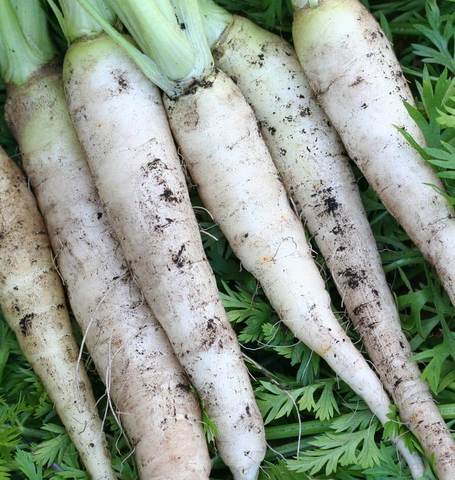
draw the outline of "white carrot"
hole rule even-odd
[[[146,479],[205,480],[210,474],[210,462],[202,428],[199,409],[188,381],[174,354],[167,338],[148,307],[132,279],[125,259],[102,207],[68,112],[60,72],[51,65],[37,65],[37,70],[26,83],[8,88],[7,114],[9,122],[22,151],[24,167],[29,176],[47,225],[61,275],[65,281],[73,311],[85,335],[87,346],[97,369],[117,410],[117,415],[129,438],[135,455],[140,477]],[[16,70],[20,70],[24,57],[17,55],[12,66]],[[39,30],[40,43],[47,37],[45,26]],[[32,34],[31,29],[24,27],[24,34]],[[10,18],[11,25],[16,19]]]
[[[281,318],[299,338],[325,359],[334,370],[362,397],[382,422],[386,422],[390,403],[378,379],[338,323],[330,307],[330,299],[307,244],[303,228],[290,206],[267,147],[260,136],[254,114],[235,84],[223,73],[213,71],[197,2],[174,0],[180,21],[195,47],[196,56],[195,67],[188,76],[166,91],[175,98],[165,98],[172,129],[203,201],[221,227],[231,246],[244,265],[260,282],[269,299]],[[143,30],[142,34],[148,40],[137,41],[151,56],[161,41],[172,43],[172,38],[162,38],[157,42]],[[420,459],[410,454],[402,443],[397,441],[411,465],[416,465],[416,477],[422,473]],[[174,95],[193,79],[197,81],[182,93]],[[128,24],[140,19],[128,12]],[[157,21],[151,17],[149,31]],[[121,18],[127,16],[118,8]],[[154,44],[154,49],[146,47],[149,43]],[[179,49],[176,41],[173,49]],[[139,2],[129,1],[133,6]]]
[[[448,293],[455,303],[455,215],[445,198],[430,185],[443,188],[433,171],[405,140],[398,127],[405,129],[419,144],[424,144],[423,135],[408,114],[403,101],[413,103],[412,95],[390,44],[372,15],[356,0],[323,0],[314,8],[304,8],[296,10],[293,31],[297,53],[306,74],[329,118],[339,133],[349,153],[386,206],[401,224],[429,261],[435,266]],[[402,411],[403,420],[413,429],[427,452],[435,457],[436,469],[442,479],[455,478],[455,444],[448,429],[430,405],[425,404],[420,412]],[[405,383],[402,387],[407,402],[420,402],[419,393]],[[429,412],[433,412],[430,425],[423,427],[423,422]],[[295,2],[298,8],[303,2]]]
[[[306,240],[302,225],[293,212],[270,156],[257,129],[254,115],[235,85],[224,75],[218,73],[206,80],[210,87],[168,102],[168,109],[171,125],[203,202],[223,231],[231,246],[245,268],[259,280],[269,300],[282,320],[296,336],[324,359],[332,368],[368,405],[381,422],[386,423],[390,404],[379,380],[339,324],[331,309],[329,297]],[[417,479],[423,471],[420,459],[408,453],[402,443],[397,441]]]
[[[316,100],[292,47],[283,39],[255,25],[242,17],[233,16],[209,0],[199,0],[206,15],[206,29],[212,44],[217,65],[234,79],[253,108],[259,121],[262,133],[289,194],[293,199],[298,211],[324,256],[355,327],[361,335],[370,357],[373,361],[383,383],[399,408],[402,419],[424,446],[436,444],[449,433],[416,364],[411,359],[411,348],[401,329],[399,315],[385,278],[376,244],[361,201],[359,191],[340,139]],[[434,452],[433,448],[426,450],[430,459]]]
[[[78,348],[73,337],[62,285],[54,265],[45,227],[25,178],[13,161],[0,148],[0,304],[4,317],[16,335],[23,353],[43,383],[70,437],[78,450],[82,460],[93,480],[113,480],[115,476],[112,470],[106,444],[91,387],[84,367],[78,364]],[[5,13],[0,5],[0,17]]]
[[[265,452],[263,425],[239,347],[220,300],[215,279],[204,252],[197,223],[191,205],[183,173],[168,125],[159,90],[151,84],[128,56],[107,35],[94,35],[73,43],[65,58],[64,77],[69,107],[78,134],[84,148],[102,200],[128,260],[147,301],[165,330],[177,355],[202,399],[217,428],[217,445],[222,457],[238,479],[254,478]],[[72,24],[77,15],[88,15],[81,9],[65,19]],[[148,6],[160,17],[165,18],[153,2]],[[178,35],[181,29],[172,27],[170,31]],[[65,12],[66,5],[73,2],[60,2]]]

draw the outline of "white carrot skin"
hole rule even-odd
[[[375,241],[362,204],[358,188],[340,139],[316,100],[293,49],[285,40],[262,29],[244,18],[235,18],[213,49],[218,66],[233,77],[253,108],[261,126],[262,133],[285,185],[305,223],[317,243],[327,262],[351,318],[363,341],[383,383],[399,408],[403,420],[423,444],[427,444],[431,431],[433,436],[432,443],[437,444],[441,435],[447,437],[448,431],[416,364],[411,359],[411,348],[401,329],[399,316],[391,293],[386,281]]]
[[[44,70],[23,87],[13,89],[10,93],[7,106],[9,121],[23,154],[23,164],[32,184],[45,219],[60,271],[65,281],[73,311],[86,336],[87,347],[118,411],[118,416],[131,441],[140,475],[142,479],[208,480],[211,466],[203,432],[198,404],[191,392],[189,383],[173,352],[166,336],[143,299],[142,294],[132,280],[126,261],[106,217],[68,112],[60,74],[53,68]]]
[[[32,194],[23,175],[13,162],[0,148],[0,304],[4,317],[16,335],[25,356],[43,383],[70,437],[78,450],[82,460],[93,480],[113,480],[115,476],[112,470],[101,423],[90,384],[83,365],[78,365],[78,348],[73,337],[62,285],[54,264],[46,230]]]
[[[391,213],[395,216],[426,257],[436,268],[443,284],[454,303],[455,299],[455,227],[454,212],[443,197],[429,185],[442,186],[432,170],[408,144],[396,127],[405,128],[420,144],[424,144],[423,135],[408,114],[403,102],[413,103],[412,95],[390,44],[371,14],[357,0],[322,0],[318,8],[298,10],[295,14],[293,33],[297,52],[304,70],[318,98],[341,137],[349,153]],[[455,444],[449,431],[431,404],[426,403],[417,419],[418,412],[402,411],[403,420],[413,429],[427,452],[436,456],[435,465],[441,479],[455,478]],[[404,400],[415,403],[420,396],[405,384],[402,388]],[[429,428],[420,428],[418,422],[423,419],[431,421]]]
[[[127,55],[104,35],[94,39],[76,43],[68,51],[65,62],[64,75],[68,103],[77,132],[84,148],[100,194],[127,258],[149,304],[167,333],[177,355],[203,400],[218,429],[217,445],[223,459],[238,479],[254,479],[265,453],[265,445],[263,425],[238,345],[220,300],[214,277],[204,253],[198,227],[191,205],[183,173],[169,128],[159,92],[143,75]]]
[[[378,379],[337,321],[331,309],[329,296],[312,256],[301,223],[290,207],[285,191],[266,146],[260,135],[253,112],[234,83],[223,72],[217,72],[202,85],[176,100],[166,100],[171,127],[204,203],[220,226],[234,251],[246,269],[258,279],[270,301],[282,320],[296,336],[322,357],[343,380],[368,403],[370,408],[382,422],[386,422],[390,403]]]
[[[422,134],[405,109],[404,100],[413,105],[412,94],[389,42],[373,17],[357,0],[323,0],[317,8],[296,11],[293,31],[296,49],[304,70],[320,102],[339,133],[350,155],[357,164],[389,210],[397,219],[428,260],[435,266],[450,297],[455,304],[455,215],[448,202],[430,186],[443,187],[431,168],[405,140],[396,127],[405,128],[421,145],[425,142]]]

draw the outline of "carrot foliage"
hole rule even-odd
[[[242,343],[245,359],[253,377],[258,403],[266,421],[269,450],[260,480],[303,480],[313,476],[343,480],[406,480],[411,477],[387,439],[399,431],[414,448],[419,448],[415,440],[398,421],[397,411],[390,411],[390,421],[384,428],[378,424],[360,399],[332,374],[331,370],[283,327],[254,279],[242,269],[219,230],[200,206],[200,201],[193,191],[193,200],[201,227],[205,248],[217,277],[225,306]],[[365,4],[372,10],[393,42],[417,99],[417,108],[409,107],[409,112],[423,130],[429,147],[423,148],[407,138],[437,171],[446,186],[451,201],[455,204],[455,54],[454,37],[455,3],[449,0],[364,0]],[[455,311],[434,272],[356,170],[363,197],[389,280],[395,294],[405,332],[444,417],[453,429],[455,422]],[[25,361],[12,334],[0,318],[0,480],[11,478],[35,480],[55,478],[83,479],[88,478],[42,386]],[[246,15],[263,26],[290,38],[291,10],[289,0],[217,0],[221,5],[233,12]],[[84,356],[97,394],[116,470],[122,480],[136,480],[137,475],[130,449],[106,404],[103,387],[90,363],[89,357]],[[362,347],[345,314],[342,303],[330,278],[326,275],[335,310],[357,345]],[[0,144],[15,156],[16,148],[0,114]],[[213,479],[223,480],[231,478],[218,458],[212,442],[214,461]],[[207,437],[213,439],[213,422],[204,414]],[[4,88],[0,87],[0,110],[5,102]],[[318,255],[318,263],[324,268],[323,259]],[[428,479],[435,478],[428,471]]]

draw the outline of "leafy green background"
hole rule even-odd
[[[219,230],[200,209],[196,209],[202,227],[205,246],[219,283],[225,305],[238,334],[254,382],[257,398],[266,422],[269,449],[260,479],[285,480],[321,478],[381,480],[410,478],[406,467],[397,457],[387,438],[393,433],[403,433],[412,447],[419,448],[415,441],[399,422],[396,412],[391,412],[391,420],[383,430],[360,399],[338,380],[322,361],[294,338],[279,322],[255,280],[240,267]],[[450,0],[424,0],[366,1],[391,39],[415,94],[418,108],[409,107],[409,112],[422,128],[428,143],[426,149],[416,145],[422,156],[432,164],[446,185],[450,201],[455,204],[455,27],[455,3]],[[388,280],[396,296],[403,327],[444,417],[452,428],[455,423],[455,311],[434,273],[356,170],[363,198],[381,253]],[[12,333],[0,317],[0,480],[11,478],[37,480],[52,478],[84,479],[88,478],[41,384],[24,359]],[[104,399],[104,388],[97,377],[89,356],[85,357],[103,417],[115,468],[123,480],[137,479],[131,451]],[[248,16],[262,25],[290,38],[291,11],[289,0],[218,0],[228,9]],[[348,319],[322,259],[318,257],[331,293],[335,311],[359,348],[363,348]],[[210,419],[203,416],[214,459],[213,479],[232,478],[217,456]],[[0,115],[0,143],[17,159],[17,150]],[[4,103],[4,89],[0,85],[0,108]],[[427,478],[434,478],[429,468]],[[194,194],[195,207],[200,203]]]

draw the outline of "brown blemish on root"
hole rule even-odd
[[[189,384],[179,383],[175,387],[185,392],[186,393],[190,393],[191,391],[191,386]]]
[[[178,252],[171,257],[173,262],[179,269],[183,268],[183,267],[187,262],[183,255],[186,248],[185,244],[182,244]]]
[[[358,288],[366,279],[366,271],[362,269],[357,271],[350,267],[340,273],[341,278],[345,279],[348,286],[353,290]]]
[[[339,225],[337,225],[330,231],[335,235],[342,235],[344,232],[343,228]]]
[[[328,215],[334,215],[335,217],[337,211],[341,205],[340,205],[335,194],[333,194],[333,187],[326,187],[328,188],[323,188],[310,195],[314,198],[322,198],[322,204],[316,205],[314,206],[317,207],[323,206],[323,211],[319,213],[319,216]]]
[[[360,84],[366,80],[363,77],[359,76],[358,76],[354,82],[349,86],[354,87]]]
[[[174,219],[170,218],[165,218],[165,223],[160,223],[154,226],[154,231],[157,232],[161,233],[168,227],[172,224],[174,223]],[[159,217],[157,217],[157,220],[159,220]]]
[[[328,346],[322,349],[318,352],[320,356],[322,356],[328,353],[332,348],[331,344],[330,346],[329,344]]]
[[[364,303],[359,305],[353,309],[353,314],[357,316],[364,312],[364,310],[368,307],[368,303]]]
[[[328,214],[334,214],[338,209],[340,205],[337,201],[335,196],[330,196],[324,199],[325,209],[325,213]]]
[[[199,88],[206,89],[212,88],[214,82],[210,80],[204,79],[203,80],[195,82],[192,85],[186,92],[185,94],[188,95],[192,95],[196,93]]]
[[[27,336],[30,330],[33,318],[35,317],[35,313],[31,313],[24,316],[20,319],[19,324],[20,330],[23,336]]]
[[[88,117],[86,111],[86,107],[83,105],[82,105],[75,109],[74,108],[73,114],[76,120],[76,121],[80,121],[81,117],[82,118],[87,121],[88,119]]]
[[[159,197],[163,199],[167,202],[172,203],[181,203],[182,201],[183,200],[173,193],[173,192],[170,188],[166,187],[163,192]]]
[[[216,318],[212,318],[208,319],[206,329],[207,336],[203,341],[203,345],[206,349],[212,347],[219,339],[219,347],[223,349],[223,343],[222,345],[221,339],[218,338],[218,334],[217,327],[215,321],[220,319]]]
[[[119,94],[127,91],[131,88],[127,79],[127,72],[118,70],[113,70],[111,73],[113,77],[117,83],[118,89],[116,93]]]
[[[151,171],[158,169],[160,167],[166,170],[168,169],[167,165],[159,158],[154,158],[153,160],[148,162],[147,164],[147,168]]]

